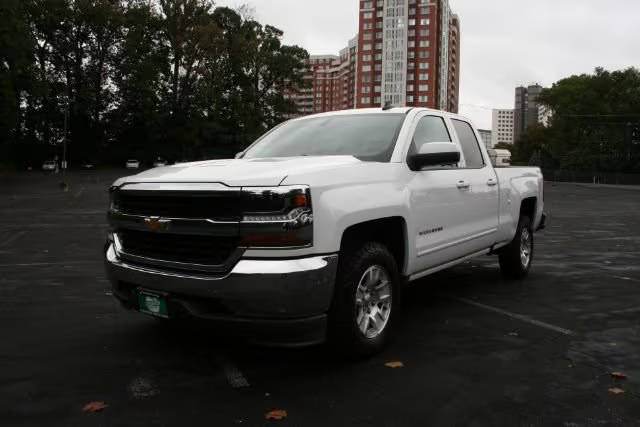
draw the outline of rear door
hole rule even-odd
[[[455,136],[462,150],[464,161],[461,167],[464,171],[461,175],[461,182],[458,182],[457,187],[464,199],[464,208],[465,216],[459,244],[460,251],[468,254],[488,248],[496,242],[498,227],[499,193],[497,177],[495,171],[481,149],[479,140],[473,127],[466,121],[452,118],[450,121],[454,130]]]

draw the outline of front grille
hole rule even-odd
[[[238,221],[241,216],[241,200],[239,191],[225,191],[217,192],[207,191],[197,192],[133,191],[119,190],[114,195],[114,204],[118,211],[128,215],[149,216],[169,218],[202,219],[212,219],[228,221]]]
[[[190,264],[197,264],[211,266],[223,265],[237,248],[238,241],[237,237],[167,234],[130,230],[120,230],[118,235],[123,252],[127,254],[157,260]]]

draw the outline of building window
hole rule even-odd
[[[429,74],[427,73],[421,73],[419,76],[419,80],[423,81],[427,81],[429,78]]]
[[[422,47],[425,48],[425,47],[429,47],[429,41],[427,40],[421,40],[419,44],[421,48]]]
[[[363,65],[362,68],[362,72],[370,72],[371,70],[371,66],[369,65]]]
[[[425,96],[423,95],[419,97],[419,101],[422,103],[427,103],[428,101],[428,96]]]
[[[362,97],[361,100],[361,104],[370,104],[370,97]]]
[[[407,101],[408,103],[412,103],[414,101],[414,97],[412,95],[408,95],[407,97]]]
[[[430,20],[427,18],[424,18],[420,19],[420,25],[421,25],[425,26],[430,24]]]
[[[368,86],[364,86],[366,87],[362,87],[361,92],[363,94],[369,94],[371,90],[372,89]]]
[[[362,56],[362,61],[365,62],[370,62],[372,60],[372,56],[368,54],[366,54]]]
[[[363,44],[363,48],[362,46],[363,51],[370,51],[372,49],[372,45],[370,44]]]
[[[429,68],[429,64],[425,62],[421,62],[420,64],[419,62],[419,69],[424,70]]]
[[[366,1],[365,3],[364,1],[363,8],[365,9],[369,9],[373,8],[373,2],[371,1]]]
[[[371,12],[366,12],[363,14],[363,18],[366,19],[372,19],[373,17],[373,13]]]

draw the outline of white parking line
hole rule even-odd
[[[553,325],[537,320],[527,316],[515,313],[512,313],[502,309],[484,304],[464,298],[447,295],[442,295],[455,300],[461,302],[499,314],[528,323],[532,325],[547,329],[567,336],[576,335],[573,331]]]
[[[78,192],[74,195],[74,199],[78,199],[83,193],[85,191],[85,187],[83,185]]]
[[[8,246],[16,241],[22,237],[28,232],[26,231],[20,231],[9,237],[0,243],[0,248],[8,247]]]

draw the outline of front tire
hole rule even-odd
[[[396,261],[388,249],[381,243],[369,242],[354,250],[344,253],[339,266],[333,305],[330,315],[330,339],[339,351],[355,357],[366,357],[381,351],[391,336],[399,304],[399,292],[400,278]]]
[[[531,219],[526,216],[521,216],[513,241],[508,245],[501,249],[499,253],[499,262],[503,276],[508,279],[524,279],[529,273],[534,253],[534,236],[532,228]]]

